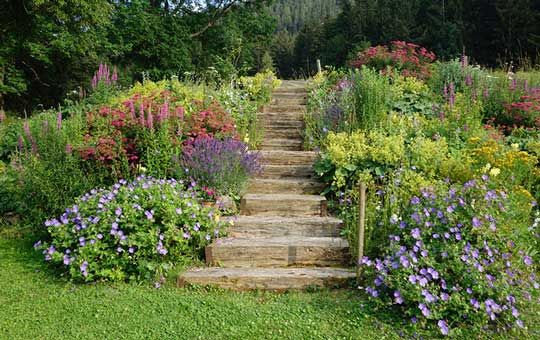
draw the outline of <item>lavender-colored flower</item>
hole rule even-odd
[[[528,266],[531,266],[533,264],[532,259],[530,256],[524,256],[524,261],[523,259],[524,263]]]
[[[421,232],[419,228],[416,228],[411,231],[411,233],[412,237],[416,239],[420,239],[421,235]]]
[[[439,320],[437,324],[439,326],[440,330],[443,335],[448,335],[449,331],[447,323],[443,320]]]
[[[480,227],[482,224],[481,220],[477,217],[476,216],[472,218],[472,226],[475,227]]]
[[[119,207],[115,210],[115,214],[118,216],[122,215],[122,211],[123,212],[121,207]]]
[[[145,211],[144,213],[148,220],[152,220],[154,217],[154,210],[149,210],[151,211]]]
[[[403,299],[399,291],[395,290],[397,291],[394,291],[394,300],[396,304],[401,304],[403,303]]]
[[[429,317],[431,315],[430,311],[424,303],[420,303],[418,306],[422,313],[425,317]]]

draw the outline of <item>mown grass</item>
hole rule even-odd
[[[394,339],[403,338],[398,335],[405,322],[399,316],[383,311],[376,312],[352,290],[320,290],[312,292],[292,292],[280,294],[261,292],[239,292],[202,288],[175,288],[173,276],[160,290],[147,285],[125,284],[80,284],[68,282],[47,267],[39,254],[33,250],[31,241],[17,233],[5,232],[0,228],[0,339],[222,339]],[[526,331],[511,335],[471,334],[466,338],[475,339],[536,339],[540,337],[540,310],[530,311]],[[433,339],[434,333],[419,331],[427,339]],[[414,336],[404,336],[409,339]]]
[[[120,284],[75,284],[59,279],[47,269],[40,257],[31,247],[31,242],[0,235],[0,339],[393,339],[398,337],[396,333],[364,310],[363,303],[352,291],[325,291],[276,294],[260,292],[242,293],[199,288],[183,289],[175,288],[172,281],[158,290],[146,285]]]

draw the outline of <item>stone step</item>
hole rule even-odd
[[[284,291],[289,290],[302,290],[315,287],[324,287],[333,288],[346,287],[356,276],[355,272],[349,269],[343,268],[330,268],[326,267],[312,268],[222,268],[213,267],[209,268],[199,268],[191,269],[185,272],[178,277],[177,283],[179,287],[190,285],[216,286],[225,289],[230,289],[242,291],[249,290]]]
[[[253,216],[279,216],[283,217],[300,216],[327,216],[327,203],[324,196],[316,195],[282,194],[247,194],[242,197],[241,201],[240,210],[242,215]]]
[[[279,139],[265,139],[260,145],[260,150],[279,150],[298,151],[302,150],[303,142],[301,139]]]
[[[227,267],[275,267],[298,266],[339,266],[349,262],[348,244],[347,240],[343,238],[321,237],[286,236],[286,237],[252,238],[221,238],[205,248],[206,260],[207,264],[217,264]]]
[[[265,164],[264,169],[257,177],[258,178],[270,179],[289,178],[293,177],[300,178],[308,178],[313,177],[314,173],[311,165],[273,165]]]
[[[228,235],[232,237],[268,237],[291,236],[318,237],[339,237],[342,225],[342,221],[338,219],[330,217],[275,217],[271,216],[267,217],[255,216],[239,216],[232,227],[227,228]]]
[[[317,152],[309,151],[288,151],[279,150],[275,151],[258,151],[260,156],[265,164],[272,165],[310,165],[314,163],[317,158],[318,154]]]
[[[324,184],[316,181],[304,178],[286,178],[276,179],[254,178],[249,181],[247,192],[253,193],[274,194],[288,193],[295,194],[316,194],[321,192],[324,188]]]
[[[276,105],[268,104],[270,105],[265,105],[263,108],[263,112],[265,113],[274,112],[272,113],[295,112],[305,112],[306,110],[306,106],[304,105]]]

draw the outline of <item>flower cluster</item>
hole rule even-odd
[[[51,237],[51,242],[37,242],[35,248],[41,250],[46,260],[66,269],[68,275],[72,278],[85,281],[104,280],[119,281],[144,278],[149,279],[161,278],[165,270],[175,263],[193,258],[198,258],[205,245],[220,234],[219,212],[200,205],[200,191],[195,183],[186,183],[172,179],[166,180],[141,176],[132,182],[122,180],[107,190],[102,189],[90,191],[81,197],[58,218],[47,220],[45,224]]]
[[[231,194],[238,195],[249,177],[262,171],[262,167],[259,161],[259,153],[249,152],[246,144],[240,141],[229,138],[222,140],[215,138],[203,138],[199,137],[192,144],[185,147],[184,153],[179,160],[179,171],[214,189],[221,194]]]
[[[512,230],[511,214],[508,209],[508,196],[506,192],[493,189],[487,175],[459,186],[440,185],[439,189],[429,188],[421,189],[421,195],[413,197],[393,211],[389,219],[380,223],[392,227],[394,231],[389,237],[389,245],[381,258],[372,259],[365,257],[360,261],[368,280],[364,290],[372,299],[383,305],[390,305],[409,316],[412,325],[419,324],[423,327],[437,329],[444,335],[453,334],[453,329],[463,326],[479,329],[487,327],[495,331],[507,331],[513,327],[524,327],[522,316],[531,298],[531,290],[540,288],[539,281],[534,273],[532,259],[511,240]]]
[[[114,66],[112,73],[107,64],[99,64],[99,68],[94,74],[92,80],[92,88],[96,89],[95,88],[102,84],[109,86],[116,83],[118,79],[118,75],[116,66]]]
[[[358,58],[351,64],[355,67],[359,68],[363,65],[385,72],[396,72],[406,77],[415,77],[421,79],[429,77],[430,75],[429,65],[436,59],[435,54],[415,44],[401,41],[393,41],[390,46],[381,45],[369,48],[363,51],[358,53]]]

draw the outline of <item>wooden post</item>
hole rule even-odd
[[[317,59],[317,69],[319,74],[323,72],[322,71],[321,63],[320,59]]]
[[[358,238],[357,261],[357,277],[359,280],[360,274],[360,262],[364,254],[364,249],[365,227],[365,219],[366,197],[366,187],[365,183],[361,182],[359,188],[359,202],[358,231]]]

